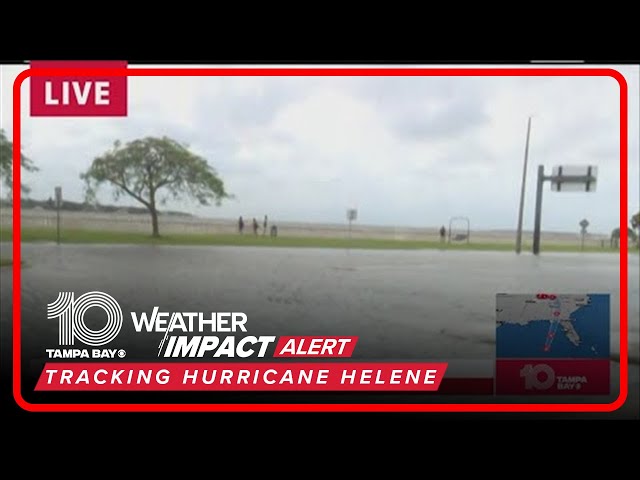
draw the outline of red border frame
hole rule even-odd
[[[20,316],[21,294],[20,244],[21,222],[20,202],[13,199],[13,395],[19,406],[28,411],[109,411],[150,412],[154,411],[283,412],[609,412],[622,408],[628,394],[628,279],[627,258],[628,254],[627,235],[620,236],[620,394],[613,403],[573,404],[569,403],[551,404],[154,404],[31,404],[21,396],[21,335]],[[600,76],[611,77],[617,81],[620,87],[620,225],[627,225],[628,177],[627,169],[628,145],[628,92],[627,83],[622,73],[610,68],[469,68],[375,67],[354,68],[328,67],[260,68],[217,67],[213,68],[49,68],[27,69],[16,76],[13,88],[13,145],[13,163],[14,167],[13,192],[20,192],[21,178],[20,172],[21,132],[21,84],[31,76],[99,75],[114,76],[482,76]]]

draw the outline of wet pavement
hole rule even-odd
[[[129,319],[127,311],[151,311],[155,305],[166,311],[238,311],[246,313],[248,335],[352,335],[360,337],[352,358],[385,360],[472,359],[489,362],[495,354],[495,293],[532,293],[540,291],[560,293],[609,293],[611,297],[611,354],[615,360],[619,354],[619,255],[543,253],[539,256],[506,252],[357,250],[248,247],[215,247],[23,244],[22,248],[21,313],[24,358],[41,361],[44,349],[56,347],[58,322],[46,320],[46,307],[62,291],[83,292],[91,290],[105,291],[116,299]],[[629,262],[629,342],[631,366],[631,401],[638,405],[639,309],[639,256],[630,256]],[[126,320],[118,344],[129,352],[128,359],[155,357],[160,333],[139,335]],[[7,351],[11,314],[12,268],[3,267],[0,274],[3,351]],[[3,257],[11,257],[11,243],[2,243],[0,249]]]

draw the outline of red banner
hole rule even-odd
[[[66,75],[62,76],[34,75],[30,77],[30,116],[78,117],[127,116],[127,76],[100,76]],[[127,61],[30,61],[30,68],[127,68]]]
[[[401,362],[389,363],[385,362],[299,363],[282,362],[248,363],[147,363],[120,363],[116,362],[78,363],[49,362],[45,364],[35,390],[40,391],[260,391],[437,391],[447,368],[447,363]]]
[[[608,395],[610,391],[610,359],[512,359],[504,360],[498,359],[496,365],[496,394],[557,395]]]
[[[298,336],[280,336],[273,357],[351,357],[353,353],[358,336],[346,337],[338,337]]]

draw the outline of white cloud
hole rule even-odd
[[[559,164],[597,164],[600,173],[597,192],[589,194],[544,192],[543,229],[577,231],[580,218],[588,217],[591,231],[607,232],[616,226],[619,213],[619,85],[608,77],[172,77],[129,77],[129,117],[123,118],[29,118],[28,81],[22,87],[22,148],[42,169],[36,174],[25,174],[34,198],[49,198],[55,185],[62,185],[67,198],[81,200],[83,187],[78,175],[117,139],[126,140],[148,135],[168,135],[185,142],[211,162],[236,198],[220,207],[200,207],[181,201],[166,206],[206,216],[233,217],[239,215],[297,220],[344,222],[344,208],[357,204],[361,223],[438,226],[457,214],[470,217],[475,228],[513,228],[516,221],[527,117],[533,114],[524,228],[532,228],[536,166],[542,163],[547,171]],[[638,66],[618,66],[629,87],[629,144],[628,181],[630,214],[639,208],[639,181],[638,112],[640,75]],[[12,83],[24,66],[1,66],[0,77],[0,122],[8,134],[12,132]]]

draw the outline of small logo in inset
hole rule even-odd
[[[527,390],[547,390],[554,386],[556,378],[554,369],[547,364],[538,364],[534,365],[526,363],[520,371],[520,377],[525,379],[525,383],[524,388]]]

